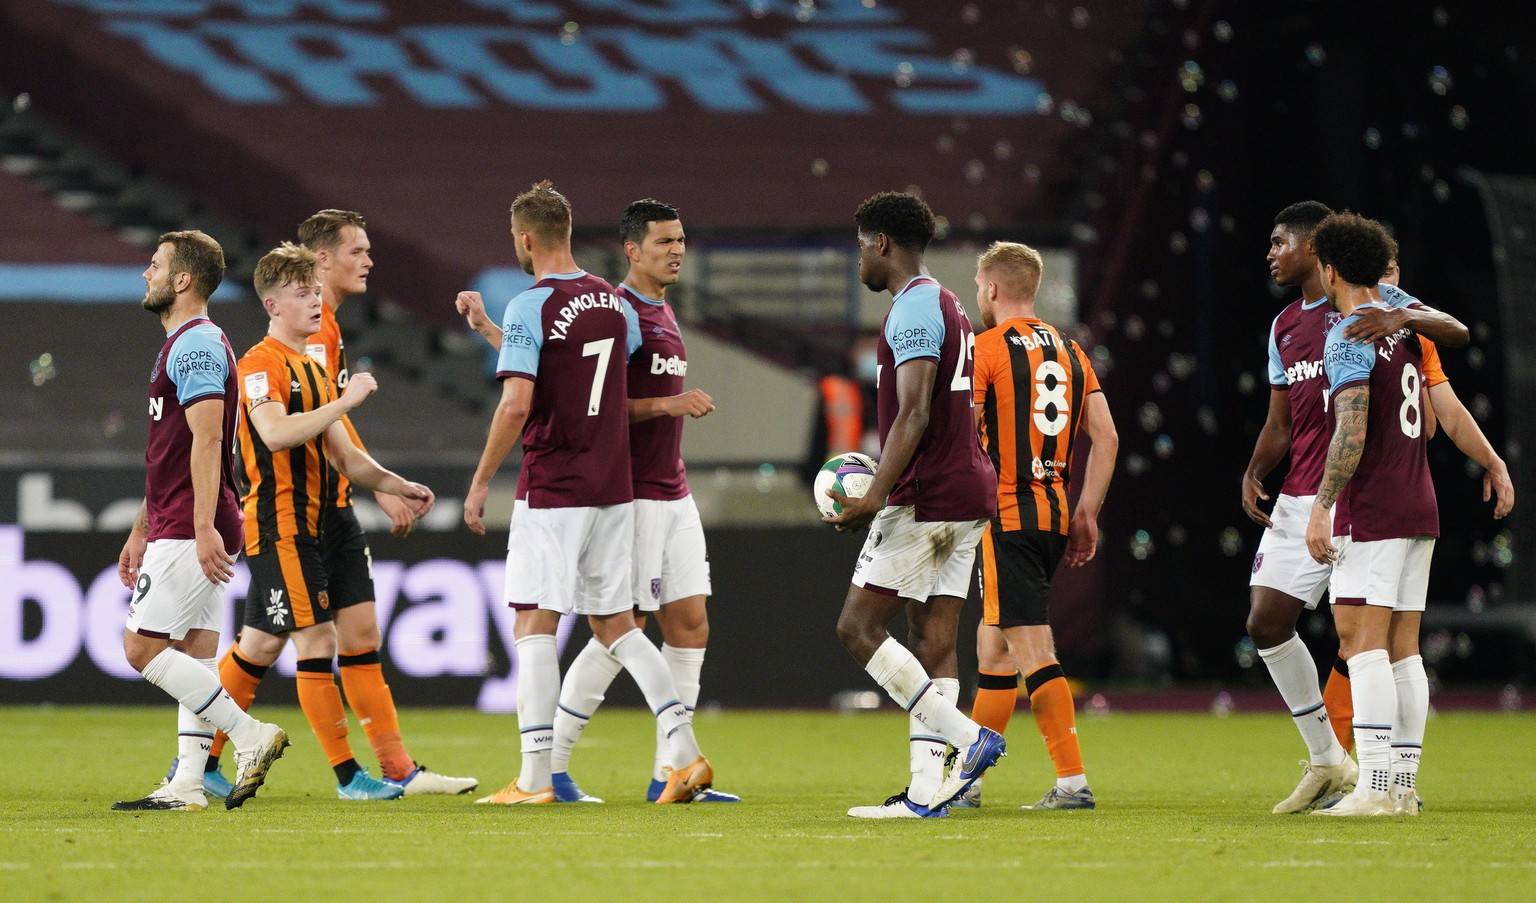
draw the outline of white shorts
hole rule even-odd
[[[203,571],[197,556],[195,540],[160,539],[148,544],[129,606],[126,629],[146,636],[174,640],[183,640],[189,630],[200,629],[218,632],[222,625],[225,584],[210,581]]]
[[[566,614],[609,615],[631,609],[631,567],[633,544],[633,504],[627,503],[597,507],[533,508],[524,500],[516,500],[510,527],[504,597],[507,604],[516,608],[537,608]]]
[[[1307,609],[1315,609],[1329,584],[1331,567],[1313,560],[1306,547],[1305,535],[1315,496],[1293,496],[1281,494],[1277,497],[1271,516],[1272,526],[1265,530],[1253,562],[1250,585],[1271,587],[1303,601]],[[1329,512],[1330,528],[1332,523],[1332,508]]]
[[[952,522],[916,522],[913,506],[885,507],[870,525],[869,532],[856,564],[852,580],[853,585],[875,592],[920,601],[939,595],[966,598],[973,573],[976,548],[987,522],[983,520]]]
[[[1333,571],[1330,589],[1333,605],[1367,605],[1385,607],[1402,612],[1421,612],[1425,610],[1430,566],[1435,539],[1431,537],[1398,538],[1358,543],[1347,537],[1333,537],[1339,552]]]
[[[711,581],[704,534],[698,511],[692,495],[676,500],[637,499],[634,503],[633,603],[643,611],[655,611],[662,605],[699,595],[708,596],[711,592]]]

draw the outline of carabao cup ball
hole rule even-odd
[[[836,489],[849,499],[861,497],[868,491],[876,470],[876,462],[868,456],[857,452],[837,454],[827,461],[818,473],[814,482],[813,493],[816,506],[823,516],[836,516],[842,512],[842,506],[826,494],[828,489]]]

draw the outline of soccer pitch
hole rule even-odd
[[[298,709],[264,708],[259,715],[285,725],[295,742],[257,798],[235,812],[116,814],[109,805],[150,791],[174,754],[174,713],[162,708],[0,708],[0,900],[377,900],[381,901],[510,899],[583,901],[1052,899],[1083,900],[1284,900],[1348,898],[1516,900],[1536,895],[1536,714],[1443,714],[1430,720],[1420,789],[1426,804],[1423,817],[1340,820],[1268,814],[1300,777],[1301,743],[1284,712],[1263,716],[1114,714],[1078,722],[1098,811],[1021,812],[1049,787],[1053,772],[1027,710],[1019,710],[1010,729],[1010,753],[985,780],[985,807],[939,820],[857,821],[843,814],[850,805],[877,803],[906,783],[905,715],[762,711],[701,714],[696,723],[721,789],[742,794],[742,805],[657,806],[645,803],[654,723],[644,712],[605,709],[594,719],[573,759],[572,774],[607,805],[477,806],[471,800],[510,781],[517,769],[516,719],[458,710],[406,710],[401,719],[414,756],[446,774],[476,774],[483,783],[475,796],[358,803],[337,800],[329,771]],[[378,773],[361,732],[353,727],[353,749]]]

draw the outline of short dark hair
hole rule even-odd
[[[1321,222],[1334,213],[1331,208],[1315,200],[1308,200],[1289,205],[1278,213],[1274,221],[1274,226],[1286,226],[1303,238],[1309,238]]]
[[[184,271],[192,277],[194,292],[204,300],[209,299],[221,282],[225,269],[225,260],[221,245],[210,236],[200,230],[184,230],[164,233],[158,238],[158,244],[171,244],[173,249],[169,261],[171,276]]]
[[[926,248],[936,232],[936,220],[928,205],[914,194],[887,191],[876,194],[863,202],[856,212],[855,219],[860,232],[869,235],[884,233],[895,245],[920,251]]]
[[[511,206],[511,213],[522,227],[545,241],[556,242],[569,239],[572,222],[572,209],[568,200],[555,189],[551,180],[546,179],[534,184],[528,191],[518,195]]]
[[[366,229],[366,223],[362,215],[356,212],[336,209],[324,209],[310,216],[299,225],[297,232],[300,243],[311,250],[324,250],[333,251],[340,245],[344,228],[349,225],[361,230]]]
[[[679,219],[678,212],[675,206],[658,201],[653,198],[644,198],[629,204],[626,208],[620,222],[620,233],[621,243],[633,242],[640,243],[644,240],[650,223],[675,221]]]
[[[1316,229],[1313,239],[1319,263],[1334,267],[1347,283],[1358,286],[1373,286],[1378,284],[1389,263],[1397,254],[1397,244],[1382,225],[1377,221],[1347,211],[1330,215]]]

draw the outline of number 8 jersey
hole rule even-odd
[[[1339,391],[1363,384],[1370,386],[1365,444],[1356,471],[1338,498],[1334,518],[1334,536],[1350,536],[1357,543],[1409,537],[1435,537],[1439,535],[1437,502],[1426,457],[1426,437],[1423,432],[1424,351],[1416,334],[1405,328],[1372,344],[1362,344],[1343,338],[1344,328],[1357,318],[1354,314],[1337,322],[1326,335],[1323,360],[1329,384],[1329,408],[1332,413]]]
[[[916,276],[895,295],[877,349],[877,397],[879,428],[882,449],[899,409],[896,369],[910,360],[933,359],[938,367],[930,400],[929,422],[909,464],[896,483],[886,503],[891,506],[914,506],[913,519],[919,522],[975,521],[990,518],[996,514],[996,475],[982,453],[976,432],[971,393],[975,340],[971,324],[956,296],[930,277]]]
[[[1036,318],[1013,318],[976,337],[974,401],[982,410],[982,442],[998,474],[999,517],[1004,531],[1031,530],[1067,534],[1070,510],[1068,496],[1073,451],[1085,399],[1092,393],[1102,391],[1096,375],[1082,349],[1054,327]]]
[[[509,302],[504,316],[503,341],[497,365],[497,379],[522,378],[535,382],[531,406],[523,436],[524,453],[516,497],[534,508],[594,507],[632,502],[626,374],[628,356],[641,344],[637,315],[608,282],[584,272],[549,275]]]

